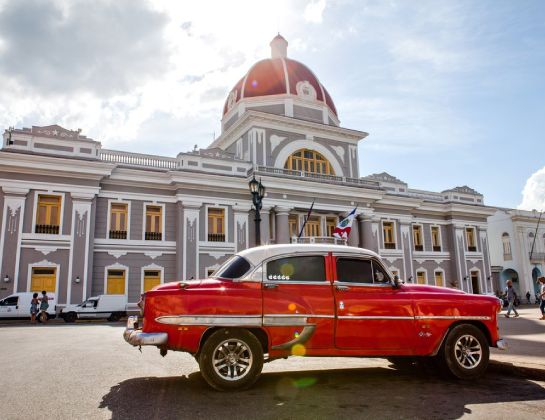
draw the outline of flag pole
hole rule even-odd
[[[307,222],[312,212],[315,201],[315,199],[313,199],[313,201],[310,207],[306,217],[299,233],[298,238],[298,239],[301,237]]]

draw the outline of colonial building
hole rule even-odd
[[[47,290],[57,293],[60,304],[79,302],[89,296],[106,293],[127,293],[129,302],[137,301],[141,292],[161,282],[205,277],[233,253],[255,244],[255,224],[248,184],[254,175],[266,188],[260,226],[262,243],[333,242],[331,232],[341,217],[358,205],[358,216],[348,243],[380,252],[393,273],[414,282],[456,287],[476,294],[492,291],[486,218],[494,212],[483,204],[483,196],[470,188],[460,187],[438,192],[416,190],[385,172],[360,178],[358,143],[368,137],[366,132],[341,127],[333,99],[309,67],[287,57],[287,42],[279,35],[271,43],[272,57],[256,63],[229,92],[223,111],[221,134],[208,148],[166,157],[103,149],[100,143],[57,125],[6,130],[0,157],[0,213],[1,223],[0,254],[1,297],[16,291]],[[298,234],[312,201],[313,211],[301,238]]]
[[[535,301],[535,294],[539,289],[537,278],[543,275],[545,263],[545,216],[541,217],[540,212],[510,209],[498,209],[495,214],[489,217],[490,253],[495,290],[504,291],[507,280],[511,279],[516,292],[522,297],[529,291],[531,295],[531,301]]]

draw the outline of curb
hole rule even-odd
[[[490,360],[490,368],[497,372],[501,373],[514,375],[525,378],[530,379],[545,381],[545,366],[542,368],[518,365],[510,363],[497,361],[498,360]]]

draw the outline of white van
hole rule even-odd
[[[127,301],[127,297],[124,295],[116,295],[110,294],[108,295],[101,295],[89,298],[80,304],[76,305],[67,305],[61,309],[59,316],[64,319],[65,322],[73,322],[77,319],[107,319],[110,321],[115,322],[127,315],[126,311]]]
[[[0,301],[0,318],[11,319],[30,319],[30,309],[32,297],[34,292],[23,292],[10,295]],[[55,314],[56,296],[53,294],[48,292],[47,294],[49,306],[45,314],[47,314],[48,319],[55,318]],[[41,315],[41,317],[37,317],[39,321],[42,321],[45,315]],[[41,293],[38,293],[38,298],[42,297]]]

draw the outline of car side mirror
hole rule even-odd
[[[399,288],[403,283],[403,281],[398,277],[400,276],[396,275],[395,274],[393,284],[395,288]]]

